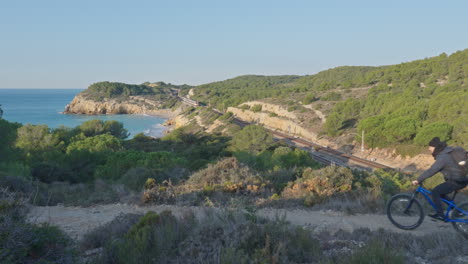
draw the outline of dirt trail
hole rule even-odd
[[[86,233],[91,230],[112,220],[121,213],[144,213],[148,211],[160,212],[166,210],[171,210],[175,216],[179,216],[192,211],[198,219],[202,219],[206,215],[208,211],[219,211],[223,210],[204,207],[183,207],[167,205],[149,206],[140,206],[124,204],[111,204],[109,205],[100,205],[88,208],[55,206],[45,207],[32,207],[28,215],[29,221],[35,223],[48,223],[58,226],[75,239],[79,239]],[[383,228],[394,232],[409,233],[417,235],[422,235],[432,233],[436,230],[442,230],[451,232],[455,232],[450,224],[439,222],[434,222],[426,218],[422,225],[415,230],[411,231],[400,230],[392,225],[385,215],[364,214],[354,215],[350,216],[340,212],[330,211],[315,211],[299,209],[262,209],[255,212],[259,216],[266,217],[272,219],[283,216],[292,224],[306,226],[317,232],[326,231],[333,233],[339,230],[352,231],[358,228],[368,228],[372,230]]]

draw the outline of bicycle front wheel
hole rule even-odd
[[[424,218],[424,212],[420,202],[409,194],[397,194],[388,201],[386,209],[387,215],[390,221],[397,227],[401,229],[407,230],[411,230],[416,228],[423,222]]]
[[[452,222],[453,227],[466,238],[468,238],[468,223],[456,222]],[[450,218],[453,219],[459,219],[468,220],[468,215],[465,214],[455,209],[453,209],[450,214]],[[468,202],[464,202],[458,205],[459,206],[457,207],[466,212],[468,212]]]

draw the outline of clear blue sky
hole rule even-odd
[[[345,65],[387,65],[435,56],[443,52],[449,53],[468,48],[468,0],[443,1],[421,0],[363,1],[294,1],[257,0],[214,1],[194,0],[190,1],[168,0],[162,1],[76,0],[30,0],[0,0],[0,88],[84,88],[94,82],[106,80],[140,84],[145,81],[161,81],[179,84],[185,83],[194,85],[222,80],[245,74],[278,75],[287,74],[311,74],[333,67]]]

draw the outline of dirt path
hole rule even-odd
[[[220,211],[223,209],[217,209],[202,207],[182,207],[166,205],[139,207],[141,206],[122,204],[111,204],[109,205],[100,205],[88,208],[55,206],[47,207],[32,207],[28,216],[29,221],[35,223],[48,223],[58,226],[75,239],[80,239],[84,234],[93,229],[112,220],[121,213],[144,213],[148,211],[160,212],[166,210],[171,210],[175,216],[179,216],[192,211],[198,219],[203,219],[204,215],[210,210]],[[290,223],[308,227],[317,232],[326,231],[333,233],[339,230],[352,231],[358,228],[367,228],[374,230],[381,228],[396,232],[407,232],[417,235],[422,235],[434,232],[436,230],[442,230],[451,232],[455,232],[449,223],[434,222],[426,218],[422,225],[415,230],[411,231],[406,231],[398,229],[391,224],[385,215],[354,215],[350,216],[339,212],[329,211],[316,211],[297,209],[262,209],[256,212],[257,215],[273,219],[278,216],[285,216]]]

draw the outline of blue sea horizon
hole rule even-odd
[[[139,133],[154,137],[161,137],[166,127],[161,125],[166,119],[160,117],[143,114],[141,115],[85,115],[63,114],[65,106],[70,103],[75,96],[85,89],[0,89],[0,105],[4,112],[3,119],[24,124],[47,125],[51,128],[57,128],[61,126],[71,127],[75,127],[86,121],[94,119],[107,120],[115,120],[123,123],[125,128],[130,132],[130,138]]]

